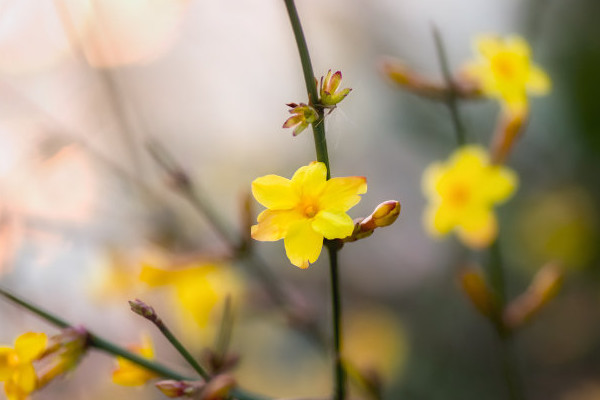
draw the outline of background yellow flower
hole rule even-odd
[[[485,95],[497,98],[502,101],[509,111],[521,113],[527,110],[527,92],[537,95],[546,94],[550,90],[551,82],[546,73],[536,65],[531,62],[531,51],[527,42],[519,36],[510,36],[505,39],[491,35],[480,35],[475,40],[475,48],[479,55],[478,59],[468,64],[464,69],[467,76],[477,81]]]
[[[153,372],[139,366],[121,357],[117,357],[117,367],[112,374],[112,381],[117,384],[125,386],[139,386],[144,384],[149,380],[155,378],[157,375]],[[154,359],[154,353],[153,344],[149,335],[144,334],[140,345],[127,346],[130,350],[148,359]]]
[[[446,163],[438,162],[431,165],[424,172],[422,182],[424,194],[429,198],[429,204],[425,212],[425,224],[428,231],[435,236],[443,235],[455,229],[463,242],[470,247],[483,247],[489,245],[495,238],[497,234],[497,223],[493,208],[495,204],[503,202],[511,196],[517,187],[517,175],[511,170],[502,166],[490,164],[488,153],[481,147],[469,145],[459,148]]]

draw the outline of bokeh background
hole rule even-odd
[[[142,267],[198,266],[228,248],[207,222],[173,187],[146,147],[157,142],[183,167],[199,190],[232,229],[245,229],[242,205],[254,178],[271,173],[286,176],[315,158],[312,135],[307,131],[297,137],[280,127],[288,115],[285,103],[307,101],[301,66],[283,2],[275,0],[1,0],[0,5],[0,285],[121,344],[137,342],[144,331],[153,336],[159,359],[179,370],[187,368],[162,337],[128,309],[127,300],[138,296],[150,302],[196,355],[212,344],[227,292],[234,297],[235,319],[232,347],[242,358],[235,375],[244,387],[275,397],[324,397],[330,392],[331,372],[329,357],[288,326],[280,312],[266,301],[261,286],[242,263],[211,262],[227,276],[202,274],[141,282]],[[346,356],[364,370],[379,370],[387,399],[507,399],[495,332],[470,304],[458,286],[456,273],[465,256],[455,238],[430,239],[421,223],[425,200],[420,188],[421,172],[433,161],[446,158],[456,146],[447,108],[400,90],[381,75],[376,65],[383,55],[398,57],[426,76],[441,77],[431,32],[432,24],[441,31],[453,70],[472,57],[471,41],[477,33],[522,34],[531,44],[535,61],[550,74],[554,85],[550,96],[534,99],[528,128],[507,163],[519,173],[521,184],[516,196],[500,209],[502,247],[510,297],[524,291],[535,272],[549,260],[560,260],[567,271],[562,292],[516,338],[519,367],[529,399],[600,400],[600,266],[599,262],[600,194],[600,3],[595,0],[400,0],[298,0],[298,5],[317,77],[331,69],[344,71],[343,85],[354,89],[326,121],[333,176],[365,175],[370,189],[350,215],[365,216],[382,200],[397,199],[403,204],[398,223],[341,251]],[[39,399],[163,398],[151,385],[143,388],[118,387],[110,382],[114,359],[92,352],[72,374],[34,395]],[[289,265],[281,243],[254,243],[269,267],[327,331],[330,313],[327,262],[325,256],[305,271]],[[500,107],[492,101],[463,104],[460,111],[472,141],[487,144],[493,131]],[[57,331],[6,301],[0,301],[0,343],[10,344],[22,331]],[[474,261],[486,260],[484,252],[467,255]]]

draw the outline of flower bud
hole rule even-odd
[[[317,121],[319,117],[317,110],[310,106],[306,104],[302,103],[298,104],[294,103],[290,103],[286,105],[292,108],[288,111],[293,115],[285,121],[282,127],[287,128],[295,127],[293,131],[293,136],[296,136],[304,130],[311,124]]]
[[[343,239],[344,242],[351,242],[368,237],[373,234],[373,231],[377,228],[388,226],[394,223],[400,214],[401,206],[399,202],[395,200],[388,200],[378,205],[372,213],[372,214],[365,218],[355,221],[355,227],[351,236]]]
[[[210,380],[206,385],[202,392],[202,400],[219,400],[227,398],[231,389],[235,386],[236,382],[232,376],[223,374],[225,375],[219,375]]]
[[[534,277],[528,289],[508,305],[503,316],[505,324],[512,328],[519,327],[529,320],[543,308],[550,300],[556,296],[562,284],[563,276],[563,272],[559,266],[555,263],[549,263],[542,268]]]
[[[189,397],[194,397],[206,386],[205,382],[197,381],[185,381],[167,380],[156,382],[155,386],[166,396],[170,398]]]
[[[463,268],[459,277],[461,286],[463,290],[467,295],[473,304],[481,314],[489,318],[495,318],[498,312],[498,304],[496,298],[491,290],[488,286],[484,278],[481,273],[477,268],[471,266]]]
[[[527,120],[527,109],[516,111],[504,111],[501,116],[492,140],[491,146],[491,156],[493,164],[499,164],[503,163],[511,151],[514,145],[516,140],[520,135]]]
[[[362,231],[373,230],[376,228],[388,226],[394,223],[400,214],[401,206],[399,202],[394,200],[389,200],[378,205],[371,215],[366,218],[360,223]]]
[[[481,89],[475,85],[472,81],[464,79],[460,77],[454,80],[452,89],[444,84],[432,80],[422,76],[407,66],[402,61],[389,57],[385,57],[380,61],[379,66],[381,73],[400,86],[420,96],[442,101],[446,100],[454,91],[453,95],[465,99],[474,99],[482,97]]]
[[[342,76],[341,70],[332,74],[332,72],[330,69],[325,77],[321,77],[320,86],[320,101],[323,106],[328,107],[335,107],[336,104],[340,102],[349,94],[352,89],[346,88],[338,92],[337,91],[341,82]]]
[[[156,324],[160,320],[154,309],[139,299],[135,299],[134,301],[129,301],[130,309],[135,313],[143,317]]]
[[[65,328],[58,334],[50,338],[49,343],[45,351],[41,356],[39,360],[39,387],[45,386],[52,380],[59,376],[64,374],[75,368],[81,359],[85,354],[89,344],[89,334],[83,327]]]

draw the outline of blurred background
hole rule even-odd
[[[274,397],[326,397],[331,390],[330,357],[289,325],[251,270],[229,256],[229,246],[175,186],[147,149],[150,143],[172,157],[232,231],[247,232],[245,204],[253,178],[272,173],[286,177],[315,158],[312,134],[307,131],[296,137],[280,127],[288,116],[286,103],[307,101],[298,54],[282,0],[0,0],[0,285],[122,345],[139,342],[143,331],[153,336],[158,359],[178,370],[187,368],[177,354],[150,325],[129,311],[127,300],[139,297],[151,303],[178,336],[199,356],[214,343],[227,295],[231,296],[235,315],[231,349],[242,357],[234,374],[243,387]],[[600,200],[600,3],[595,0],[420,0],[302,0],[297,3],[317,77],[331,69],[343,71],[343,86],[354,90],[327,119],[327,137],[333,176],[366,175],[370,190],[350,213],[353,218],[368,215],[379,202],[397,198],[403,206],[397,223],[343,249],[341,254],[346,357],[364,373],[378,371],[386,398],[419,399],[506,399],[507,395],[501,371],[496,333],[471,305],[457,283],[456,273],[464,259],[460,245],[452,236],[437,241],[426,236],[421,219],[426,202],[420,187],[421,174],[429,163],[446,158],[456,146],[448,108],[397,89],[376,68],[382,56],[396,56],[426,76],[441,77],[431,31],[434,24],[442,34],[453,70],[472,57],[471,41],[477,33],[520,34],[530,42],[535,62],[548,72],[554,84],[550,96],[533,99],[531,119],[508,164],[518,172],[521,184],[515,197],[500,208],[502,252],[506,261],[509,297],[524,291],[535,272],[549,260],[559,260],[567,269],[563,291],[516,337],[517,359],[528,399],[600,400],[600,269],[599,258]],[[285,290],[302,306],[302,316],[310,316],[329,334],[329,279],[326,256],[304,271],[289,265],[281,243],[255,242],[251,250],[260,253]],[[141,388],[118,387],[110,382],[114,359],[92,351],[72,374],[34,395],[39,399],[163,398],[151,385]],[[54,328],[4,300],[0,301],[0,343],[9,344],[23,331],[57,332]],[[479,101],[459,108],[470,139],[488,144],[500,109],[494,101]],[[476,262],[486,258],[475,251],[467,256]],[[252,201],[253,220],[261,207]]]

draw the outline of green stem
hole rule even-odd
[[[103,338],[92,333],[88,332],[89,344],[91,347],[115,356],[121,357],[130,361],[157,374],[161,377],[184,381],[192,381],[195,379],[180,374],[161,364],[145,358],[137,354],[131,352]],[[59,317],[16,295],[10,293],[0,287],[0,295],[13,302],[25,308],[29,311],[56,326],[60,328],[67,328],[73,326]],[[252,394],[240,389],[233,389],[230,395],[239,400],[265,400],[264,397]]]
[[[330,267],[332,306],[332,313],[334,340],[334,378],[335,382],[334,391],[334,400],[343,400],[345,396],[346,377],[342,362],[341,344],[342,330],[342,317],[341,302],[338,266],[338,254],[339,248],[335,243],[327,245],[329,257]]]
[[[316,108],[320,116],[312,125],[315,145],[317,157],[317,161],[322,162],[327,166],[327,178],[328,180],[331,176],[324,124],[324,109],[317,104],[319,98],[314,74],[308,48],[297,11],[293,0],[284,0],[298,49],[301,61],[305,83],[309,99],[309,104]]]
[[[316,83],[308,48],[297,11],[293,0],[284,0],[300,56],[306,86],[310,104],[317,109],[319,116],[318,120],[312,124],[317,160],[325,164],[327,171],[327,180],[331,177],[324,122],[325,115],[323,107],[316,104],[318,97]],[[334,335],[334,400],[345,400],[346,379],[341,356],[341,305],[339,288],[338,257],[339,248],[335,242],[326,242],[329,254],[331,281],[333,331]]]
[[[174,335],[168,328],[160,318],[155,323],[157,327],[165,337],[175,348],[186,361],[193,367],[195,371],[207,381],[209,381],[211,377],[206,371],[195,359],[189,352]]]
[[[446,97],[446,104],[449,108],[455,131],[458,144],[460,147],[466,143],[465,130],[461,120],[458,108],[457,95],[457,90],[449,68],[449,64],[443,41],[437,28],[434,24],[432,27],[432,32],[434,39],[438,58],[444,79],[449,90]]]
[[[499,350],[502,361],[502,369],[510,399],[515,400],[521,400],[525,399],[517,362],[513,347],[513,338],[510,331],[506,328],[502,320],[502,313],[505,308],[507,299],[505,278],[504,274],[502,256],[499,240],[498,238],[490,247],[490,253],[488,273],[489,282],[498,300],[499,305],[500,315],[496,316],[494,323],[500,342]]]

